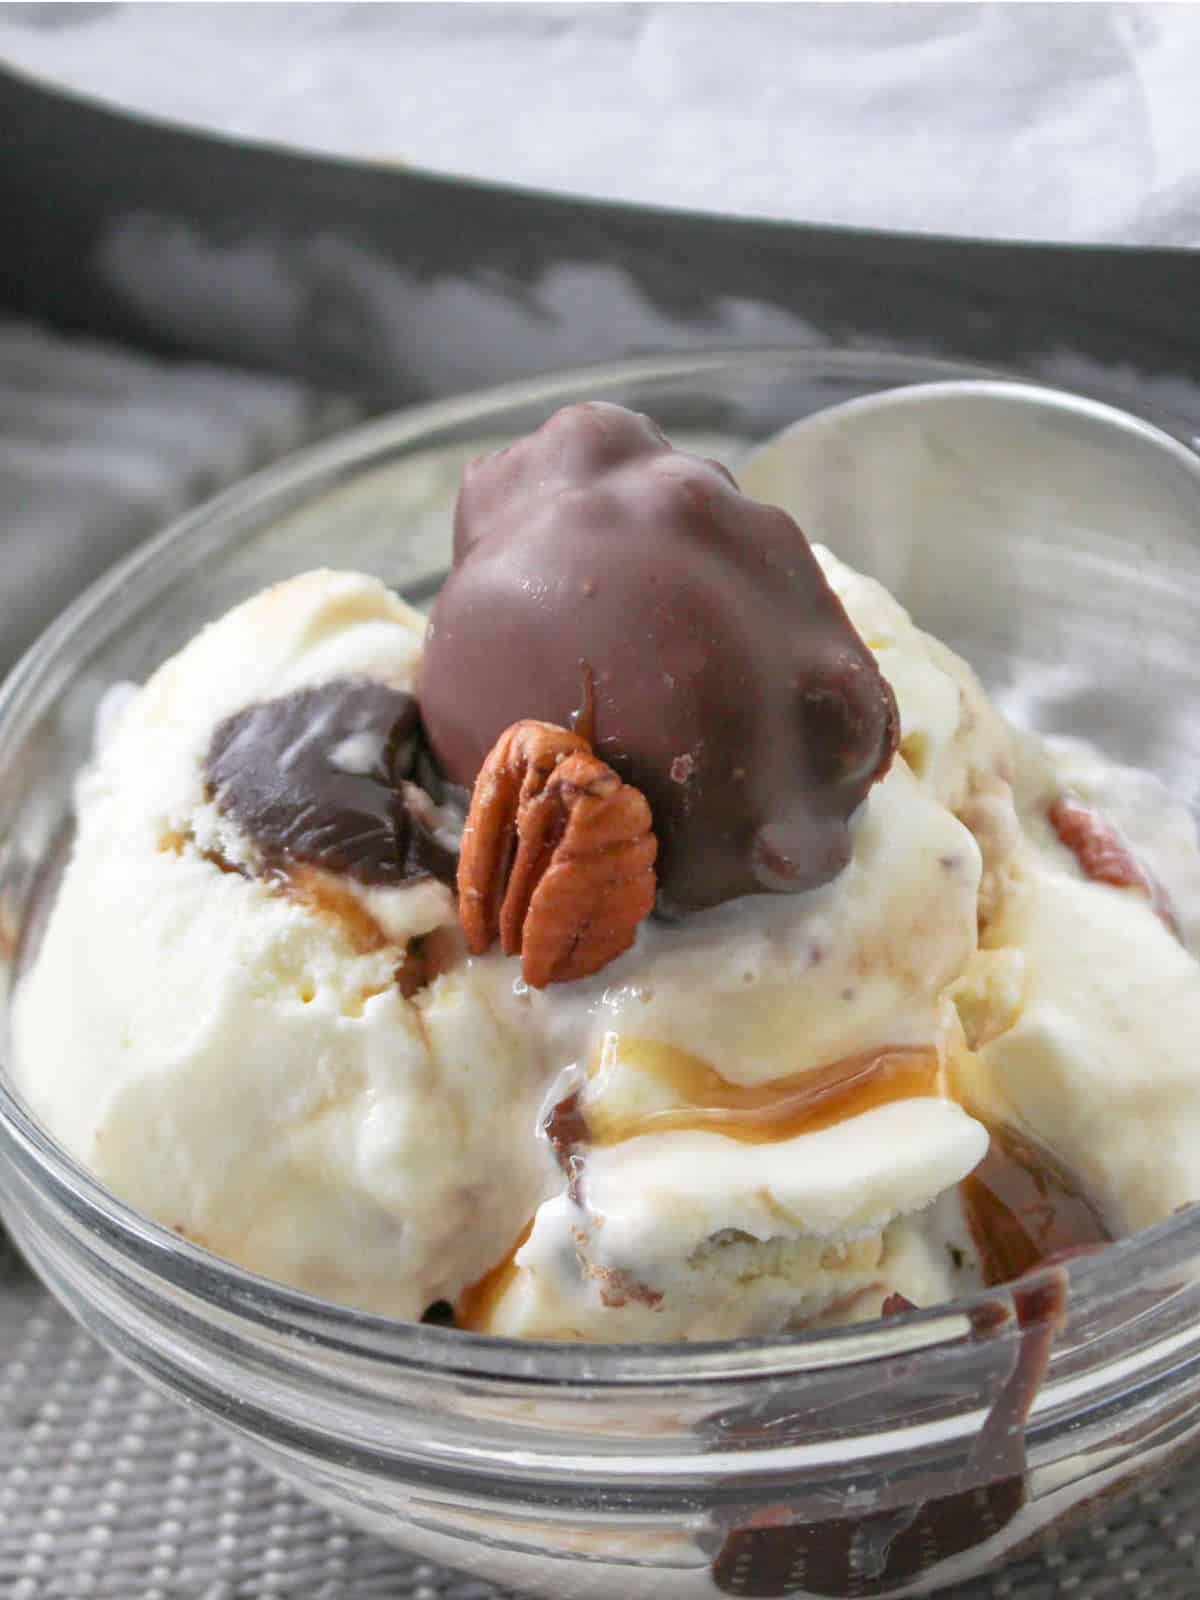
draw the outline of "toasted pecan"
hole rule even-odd
[[[1180,926],[1169,894],[1153,874],[1143,866],[1113,824],[1098,812],[1067,794],[1060,794],[1049,807],[1048,817],[1061,843],[1073,853],[1085,878],[1120,888],[1133,889],[1145,895],[1162,922],[1176,938],[1181,938]]]
[[[463,836],[458,873],[460,918],[471,952],[482,955],[498,938],[506,955],[521,954],[523,978],[534,988],[591,975],[629,947],[654,902],[656,842],[649,807],[643,795],[593,754],[586,740],[556,725],[527,720],[514,724],[499,737],[478,775]]]

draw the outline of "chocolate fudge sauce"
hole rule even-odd
[[[1000,1301],[975,1307],[971,1317],[973,1337],[986,1340],[1009,1331],[1015,1316],[1018,1332],[1012,1364],[963,1469],[963,1491],[925,1500],[914,1490],[914,1504],[900,1510],[810,1522],[797,1521],[788,1505],[753,1511],[722,1532],[712,1568],[715,1587],[732,1596],[783,1598],[799,1590],[834,1597],[887,1595],[993,1536],[1008,1524],[1027,1500],[1024,1426],[1046,1372],[1056,1332],[1067,1313],[1067,1279],[1060,1269],[1042,1281],[1014,1282],[1011,1310]],[[965,1214],[989,1286],[1012,1282],[1040,1267],[1101,1246],[1113,1238],[1099,1212],[1080,1187],[1050,1155],[1010,1128],[993,1128],[988,1156],[961,1186]],[[916,1309],[901,1295],[890,1295],[882,1307],[885,1318]],[[720,1439],[727,1445],[737,1426],[722,1418]]]
[[[364,884],[386,886],[431,876],[453,886],[458,856],[438,833],[432,800],[414,781],[420,754],[421,728],[417,702],[411,694],[369,680],[339,680],[246,707],[223,721],[214,732],[206,758],[207,789],[219,807],[248,835],[269,865],[305,864],[350,877]]]
[[[568,1195],[577,1206],[581,1203],[581,1185],[585,1152],[592,1138],[582,1104],[581,1091],[575,1090],[554,1105],[547,1113],[542,1124],[542,1129],[567,1180]]]
[[[984,1282],[990,1286],[1011,1282],[1047,1262],[1112,1242],[1113,1235],[1099,1212],[1073,1177],[1048,1153],[1011,1128],[992,1127],[988,1154],[960,1187],[965,1217],[979,1257]]]

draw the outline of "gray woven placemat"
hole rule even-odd
[[[248,1459],[229,1439],[149,1389],[96,1346],[29,1275],[0,1235],[0,1600],[256,1600],[282,1596],[323,1600],[505,1600],[499,1589],[415,1561],[306,1502]],[[296,385],[213,369],[158,363],[132,353],[54,339],[38,329],[0,324],[0,582],[37,589],[18,628],[25,633],[121,550],[231,479],[352,417],[354,408]],[[1200,1594],[1200,1462],[1058,1547],[954,1592],[958,1600],[1177,1600]],[[19,640],[0,630],[0,666]]]
[[[97,1347],[15,1261],[0,1272],[0,1591],[5,1600],[257,1600],[272,1597],[327,1600],[505,1600],[500,1589],[417,1562],[308,1503],[247,1458],[228,1438],[153,1392]],[[1181,1600],[1200,1591],[1200,1472],[1194,1469],[1130,1500],[1120,1513],[996,1577],[956,1588],[958,1600]]]

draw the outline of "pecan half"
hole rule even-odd
[[[1114,825],[1099,813],[1067,794],[1062,794],[1049,806],[1048,817],[1061,843],[1074,854],[1086,878],[1120,888],[1134,889],[1145,895],[1162,922],[1177,939],[1181,937],[1179,924],[1169,895],[1163,886],[1137,859]]]
[[[471,952],[482,955],[499,936],[505,954],[521,954],[524,980],[536,988],[593,974],[629,947],[654,902],[656,842],[646,798],[593,754],[586,740],[556,725],[527,720],[514,724],[499,737],[476,778],[462,841],[458,872],[460,918]]]
[[[1095,811],[1067,795],[1060,795],[1049,808],[1049,819],[1060,840],[1075,856],[1084,875],[1091,880],[1125,888],[1147,889],[1145,875],[1131,852],[1112,826]]]

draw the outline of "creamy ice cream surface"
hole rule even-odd
[[[1060,1156],[1102,1206],[1118,1233],[1144,1227],[1200,1197],[1200,1087],[1190,1044],[1200,1023],[1200,983],[1194,949],[1199,864],[1189,812],[1144,774],[1117,767],[1078,744],[1026,741],[1020,769],[1023,841],[1014,861],[1009,889],[984,931],[981,952],[960,980],[957,997],[978,1052],[973,1094],[992,1119],[1026,1126]],[[1109,856],[1114,848],[1148,881],[1149,891],[1094,880],[1048,820],[1063,794],[1076,797]]]
[[[75,845],[40,952],[16,1000],[14,1034],[19,1077],[34,1107],[72,1153],[129,1203],[233,1261],[318,1294],[410,1318],[481,1274],[509,1244],[542,1191],[540,1154],[529,1134],[543,1092],[538,1067],[525,1043],[461,966],[403,993],[422,936],[454,932],[454,895],[433,878],[397,887],[361,887],[342,875],[293,886],[255,872],[253,844],[206,796],[203,759],[216,725],[245,705],[335,681],[368,679],[402,691],[411,686],[420,660],[423,620],[371,578],[318,571],[268,590],[206,629],[127,704],[79,786]]]
[[[736,725],[696,722],[668,777],[683,793],[666,831],[667,914],[615,925],[613,954],[596,970],[537,986],[524,979],[521,950],[467,948],[455,893],[504,792],[505,771],[479,776],[464,835],[468,774],[438,760],[420,712],[447,644],[426,658],[426,621],[368,576],[315,571],[254,596],[194,638],[115,713],[78,788],[76,840],[40,947],[15,999],[16,1080],[35,1111],[70,1152],[129,1204],[240,1265],[328,1298],[410,1319],[445,1301],[467,1328],[533,1337],[654,1340],[724,1337],[875,1317],[887,1303],[933,1304],[1067,1248],[1148,1224],[1200,1195],[1200,1082],[1187,1045],[1200,1021],[1200,861],[1190,817],[1143,776],[1008,727],[967,665],[916,627],[890,594],[819,548],[805,579],[831,630],[845,626],[870,654],[866,668],[835,641],[795,670],[826,675],[802,703],[825,742],[808,761],[803,817],[774,776],[745,795],[733,760],[704,788],[705,738],[737,742]],[[639,724],[625,734],[597,659],[577,742],[555,760],[610,759],[616,774],[568,789],[566,805],[619,804],[656,746]],[[712,857],[733,892],[708,905],[679,842]],[[639,435],[659,504],[674,463]],[[1005,1257],[988,1232],[1000,1210],[1029,1259]],[[542,858],[520,932],[546,916]],[[764,522],[761,546],[781,571],[787,532]],[[541,848],[571,867],[569,817]],[[611,451],[572,454],[572,471],[611,470]],[[1063,1200],[1056,1219],[1029,1203],[1029,1184]],[[735,627],[747,685],[763,669]],[[740,845],[743,811],[774,807]]]

